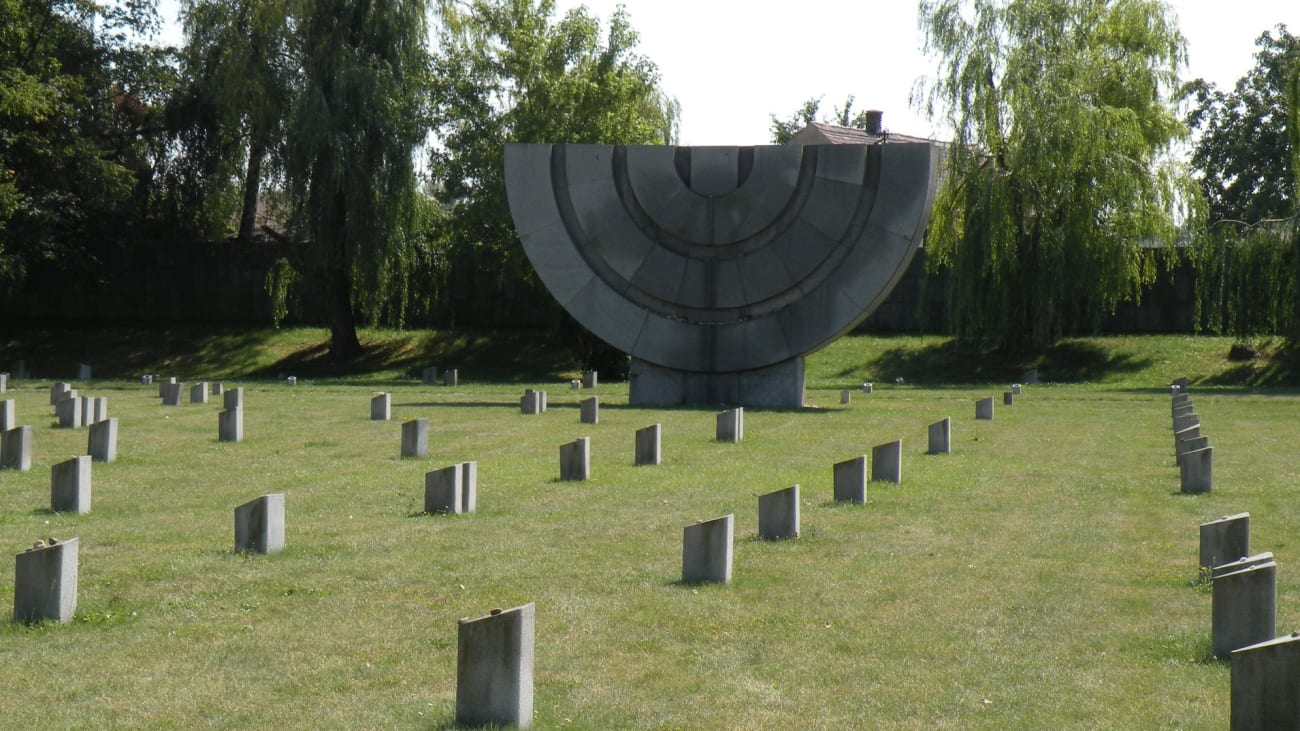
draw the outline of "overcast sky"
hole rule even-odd
[[[823,97],[822,110],[828,114],[853,94],[856,109],[882,109],[886,129],[919,136],[942,135],[942,131],[911,108],[909,100],[917,80],[934,73],[935,63],[923,54],[914,0],[803,0],[781,3],[728,0],[557,0],[558,13],[583,3],[605,22],[620,3],[625,6],[640,37],[640,51],[659,65],[664,89],[680,101],[683,113],[681,143],[692,145],[749,145],[770,143],[770,114],[786,119],[811,97]],[[1300,32],[1300,0],[1238,0],[1229,4],[1208,0],[1174,0],[1181,28],[1188,40],[1189,62],[1184,78],[1202,77],[1227,89],[1254,65],[1254,39],[1281,22],[1294,34]],[[162,13],[174,18],[177,0],[163,0]],[[180,32],[173,24],[165,37],[168,42],[180,43]]]

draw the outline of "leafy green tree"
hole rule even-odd
[[[157,53],[135,46],[133,40],[154,30],[158,21],[151,4],[135,2],[102,5],[85,0],[0,0],[0,111],[0,290],[15,287],[32,267],[44,262],[72,269],[92,261],[91,247],[108,236],[118,236],[139,220],[139,210],[133,206],[138,188],[148,185],[151,171],[139,134],[152,123],[145,83],[162,77],[147,70]]]
[[[413,158],[427,131],[428,56],[426,46],[426,4],[421,0],[303,0],[294,21],[301,47],[302,87],[285,122],[286,146],[284,173],[294,217],[294,229],[307,241],[302,262],[304,273],[325,285],[330,301],[331,356],[348,359],[362,351],[356,333],[358,314],[373,320],[390,289],[404,286],[417,190]]]
[[[925,103],[932,118],[943,109],[955,133],[945,180],[935,202],[926,244],[930,265],[950,268],[950,323],[960,340],[1016,352],[1049,343],[1067,331],[1087,328],[1125,299],[1136,298],[1153,275],[1153,258],[1144,243],[1174,241],[1176,205],[1194,203],[1195,187],[1163,155],[1186,131],[1167,102],[1186,46],[1167,4],[1153,0],[926,0],[919,5],[927,52],[939,56],[938,73]]]
[[[1295,206],[1297,188],[1293,146],[1289,134],[1295,127],[1288,124],[1288,95],[1295,68],[1300,64],[1300,39],[1288,32],[1285,25],[1277,25],[1274,32],[1265,31],[1256,41],[1255,66],[1226,93],[1200,78],[1186,85],[1181,93],[1193,102],[1185,122],[1198,133],[1191,160],[1208,204],[1210,221],[1236,220],[1251,225],[1266,219],[1289,217]]]
[[[181,10],[186,42],[181,54],[181,73],[185,86],[171,101],[170,117],[198,191],[197,205],[205,211],[203,228],[209,231],[227,225],[235,199],[241,200],[237,237],[248,241],[253,235],[265,164],[275,160],[283,142],[283,122],[293,98],[298,59],[292,44],[289,0],[184,0]]]
[[[817,120],[822,98],[816,97],[806,100],[801,108],[783,122],[774,115],[770,115],[772,138],[773,144],[787,144],[795,134]],[[852,109],[855,102],[855,96],[849,94],[843,107],[836,107],[831,118],[835,125],[860,129],[867,129],[869,124],[868,111],[864,109],[854,116]]]

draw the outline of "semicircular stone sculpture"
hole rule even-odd
[[[734,403],[800,407],[803,402],[803,358],[859,324],[889,295],[920,245],[933,195],[937,147],[923,143],[894,144],[731,147],[702,147],[511,144],[505,150],[506,184],[512,216],[525,251],[543,283],[577,321],[614,347],[632,355],[630,400],[634,403]]]

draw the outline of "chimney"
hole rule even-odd
[[[877,136],[881,135],[882,131],[882,122],[883,112],[879,110],[866,110],[866,126],[865,131],[869,134]]]

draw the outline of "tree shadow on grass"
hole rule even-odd
[[[1278,387],[1300,385],[1300,346],[1283,345],[1278,347],[1266,349],[1263,354],[1229,367],[1210,377],[1193,381],[1192,385],[1221,386]]]
[[[174,374],[201,374],[232,377],[248,374],[254,369],[273,332],[264,328],[214,328],[210,326],[155,328],[115,325],[109,327],[42,327],[17,331],[0,340],[0,350],[25,360],[35,379],[75,378],[79,363],[90,363],[95,381],[110,378],[135,378],[145,373]]]
[[[1040,350],[1018,353],[984,350],[949,340],[938,344],[922,347],[903,347],[886,350],[876,357],[835,374],[839,378],[868,372],[880,378],[903,378],[906,383],[931,386],[996,382],[1020,382],[1028,370],[1038,368],[1040,378],[1046,381],[1064,383],[1095,382],[1120,374],[1140,371],[1153,363],[1153,359],[1124,353],[1113,353],[1083,341],[1067,340]]]

